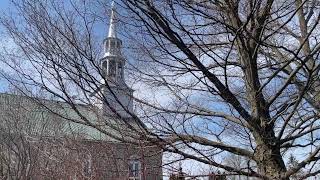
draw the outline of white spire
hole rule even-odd
[[[112,1],[111,8],[111,14],[110,23],[109,27],[108,38],[116,38],[116,16],[115,7],[115,3],[116,2]]]

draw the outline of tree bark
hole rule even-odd
[[[255,138],[257,143],[256,148],[254,154],[255,161],[257,162],[258,168],[261,174],[263,174],[272,179],[281,179],[286,180],[289,178],[282,178],[282,176],[287,170],[284,162],[281,155],[280,150],[280,146],[276,143],[275,143],[277,140],[272,129],[267,128],[259,133],[254,133]]]

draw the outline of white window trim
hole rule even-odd
[[[141,162],[138,160],[130,160],[129,164],[129,180],[141,180],[141,167],[142,169]],[[138,176],[131,176],[131,169],[130,167],[135,167],[136,164],[138,164]]]

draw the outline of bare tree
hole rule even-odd
[[[113,138],[138,145],[148,143],[158,146],[165,151],[178,154],[184,159],[191,159],[235,174],[266,179],[287,179],[304,169],[301,179],[317,175],[320,171],[317,164],[319,159],[319,60],[319,2],[311,0],[282,1],[264,0],[225,0],[209,1],[187,0],[154,1],[142,0],[122,0],[119,4],[118,14],[123,26],[123,32],[135,61],[127,66],[133,87],[142,92],[135,98],[137,115],[126,111],[138,125],[134,126],[128,122],[110,106],[111,110],[121,119],[121,127],[103,120],[109,126],[106,130],[86,116],[75,104],[93,105],[94,101],[90,96],[98,90],[107,80],[100,68],[98,37],[95,27],[103,20],[103,11],[108,7],[105,1],[91,3],[84,1],[66,3],[48,0],[42,2],[21,0],[15,2],[18,15],[3,17],[1,22],[14,42],[16,50],[3,54],[3,62],[15,72],[13,77],[5,76],[13,83],[20,83],[33,91],[43,89],[52,94],[58,99],[67,103],[80,118],[68,120],[93,127]],[[248,166],[239,168],[219,159],[223,154],[232,154],[252,161]],[[286,166],[285,161],[288,154],[293,152],[304,153],[293,166]],[[108,99],[102,95],[98,98],[109,105]],[[117,137],[109,131],[118,131]],[[106,87],[114,94],[107,83]],[[142,125],[142,120],[148,127]]]
[[[48,113],[42,108],[34,103],[28,98],[11,92],[11,94],[2,94],[0,98],[1,118],[1,122],[0,127],[1,131],[0,150],[1,157],[0,161],[1,165],[1,178],[6,179],[28,179],[34,177],[37,171],[42,152],[39,149],[46,144],[44,139],[51,135],[57,137],[61,136],[62,129],[60,120],[55,117],[55,121],[51,121]]]
[[[143,52],[142,59],[150,64],[150,68],[143,68],[135,67],[150,86],[155,85],[159,86],[172,96],[168,108],[159,102],[152,103],[140,102],[149,108],[147,113],[164,114],[159,117],[162,133],[173,135],[172,142],[178,143],[165,149],[192,159],[233,172],[269,179],[287,179],[303,168],[308,169],[302,179],[319,173],[316,167],[319,155],[318,140],[318,119],[317,94],[319,65],[318,61],[319,49],[318,32],[319,4],[315,1],[252,1],[248,0],[232,1],[170,1],[163,3],[155,1],[122,1],[128,10],[133,13],[131,17],[136,19],[135,27],[140,25],[141,37],[135,38],[140,40],[138,46]],[[229,153],[248,158],[257,164],[257,168],[249,167],[245,170],[218,161],[213,157],[222,152]],[[286,167],[284,161],[287,152],[306,152],[295,167]]]

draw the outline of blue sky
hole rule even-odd
[[[0,13],[2,14],[11,12],[9,11],[13,9],[9,7],[11,7],[11,0],[0,0]],[[0,27],[0,31],[1,35],[3,33],[3,29],[1,25]]]
[[[12,0],[0,0],[0,12],[2,15],[7,14],[11,15],[10,14],[15,11],[15,8],[12,2]],[[0,51],[3,51],[3,47],[4,48],[8,47],[10,50],[10,47],[9,47],[12,42],[8,41],[8,37],[7,36],[4,28],[0,25],[0,37],[1,35],[0,44]],[[106,34],[106,29],[108,26],[107,22],[102,22],[102,23],[97,25],[96,33],[99,34],[99,38],[98,40],[102,45],[102,40],[103,38]],[[0,92],[4,92],[8,91],[8,84],[9,84],[0,74]],[[2,66],[0,61],[0,66],[4,67],[3,66],[3,63]],[[1,72],[1,67],[0,70]]]
[[[3,11],[8,11],[8,10],[10,6],[11,2],[10,1],[12,0],[1,0],[0,3],[0,10]]]
[[[0,10],[1,14],[7,13],[10,12],[11,8],[10,9],[11,0],[1,0],[0,3]],[[7,90],[8,84],[5,80],[0,77],[0,92],[3,92]],[[0,26],[0,31],[1,39],[0,43],[1,42],[6,40],[4,40],[5,38],[3,34],[3,30],[2,26]]]

